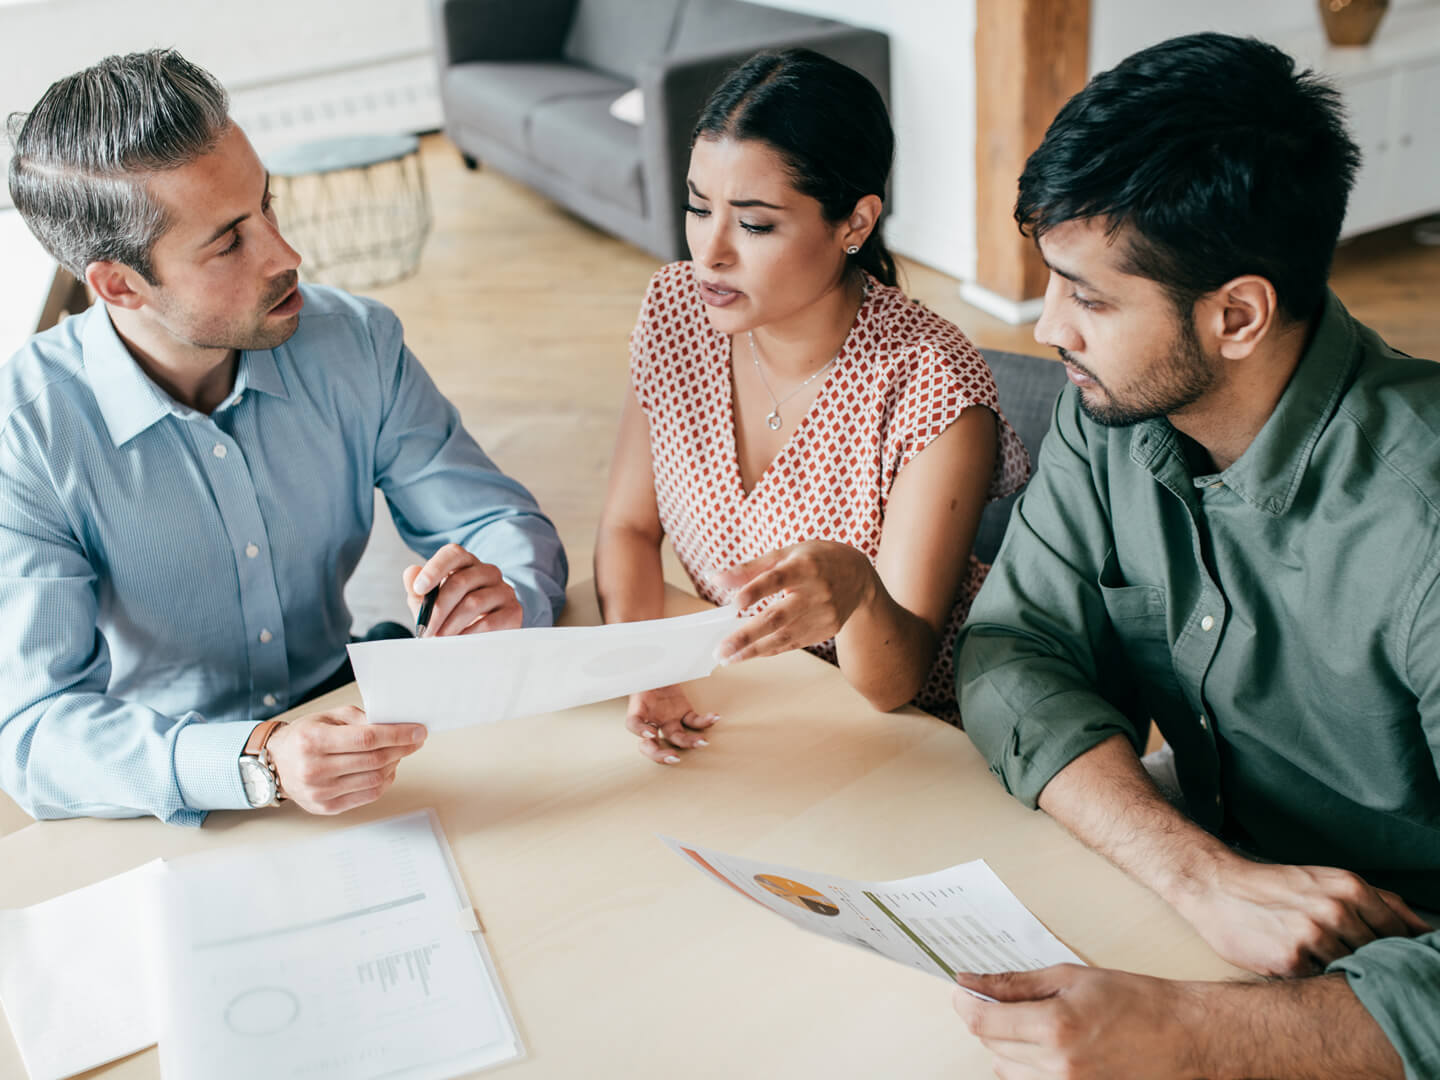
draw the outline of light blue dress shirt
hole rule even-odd
[[[305,303],[295,335],[277,349],[241,353],[233,393],[208,417],[175,402],[143,373],[119,338],[102,303],[37,337],[0,369],[0,785],[33,817],[153,815],[171,823],[197,825],[211,809],[246,808],[237,759],[254,725],[290,707],[342,665],[352,620],[341,593],[367,543],[378,485],[406,542],[424,558],[451,541],[500,568],[523,604],[525,626],[550,625],[563,604],[567,567],[559,536],[524,487],[496,470],[406,346],[399,320],[381,304],[322,287],[302,287]]]

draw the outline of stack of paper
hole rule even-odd
[[[290,1076],[316,1080],[444,1080],[522,1056],[524,1052],[464,890],[433,813],[424,811],[279,847],[232,849],[155,864],[20,912],[0,912],[0,994],[32,1080],[58,1080],[159,1041],[163,1075],[204,1080],[248,1080],[260,1076]]]
[[[161,865],[158,859],[126,873],[22,910],[0,910],[0,999],[31,1080],[58,1080],[128,1055],[156,1043],[158,1026],[151,1012],[151,964],[157,946],[150,936],[157,898],[153,887]]]

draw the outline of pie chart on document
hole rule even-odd
[[[759,874],[754,876],[754,880],[770,893],[815,914],[833,917],[840,915],[840,910],[824,894],[813,888],[790,879],[770,874]]]

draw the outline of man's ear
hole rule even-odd
[[[108,304],[125,309],[136,310],[145,305],[149,299],[151,287],[137,271],[125,264],[109,261],[93,261],[86,266],[84,278],[92,293]]]
[[[1197,325],[1205,336],[1211,337],[1217,349],[1226,359],[1247,359],[1266,337],[1274,334],[1281,319],[1277,296],[1273,284],[1260,275],[1243,275],[1228,282],[1201,300],[1197,306]]]

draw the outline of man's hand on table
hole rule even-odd
[[[958,975],[959,985],[997,999],[985,1003],[962,989],[954,991],[953,1004],[971,1032],[995,1055],[994,1073],[1005,1080],[1191,1080],[1195,1077],[1275,1076],[1337,1080],[1362,1077],[1402,1079],[1405,1068],[1397,1052],[1340,975],[1264,983],[1181,982],[1077,965],[1061,965],[1041,970],[997,975]]]
[[[1353,873],[1335,868],[1258,863],[1229,852],[1209,871],[1197,877],[1190,889],[1174,898],[1175,907],[1220,956],[1235,965],[1266,976],[1303,976],[1321,973],[1329,963],[1378,938],[1428,933],[1431,929],[1397,894],[1373,887]]]
[[[997,999],[995,1003],[981,1001],[962,989],[954,991],[954,1007],[971,1031],[995,1056],[995,1075],[1010,1080],[1051,1078],[1109,1080],[1123,1076],[1129,1080],[1178,1080],[1206,1074],[1197,1048],[1197,999],[1193,985],[1071,964],[1041,970],[992,975],[958,975],[959,985]]]
[[[472,553],[456,544],[446,544],[422,566],[410,565],[401,574],[412,615],[417,615],[426,594],[439,583],[440,589],[424,637],[448,636],[502,629],[515,629],[523,626],[523,610],[513,589],[503,578],[498,568],[482,561]]]
[[[284,795],[309,813],[331,815],[366,805],[380,798],[395,780],[399,761],[418,750],[425,740],[426,728],[415,724],[367,724],[364,711],[351,705],[306,715],[278,727],[266,746]]]

